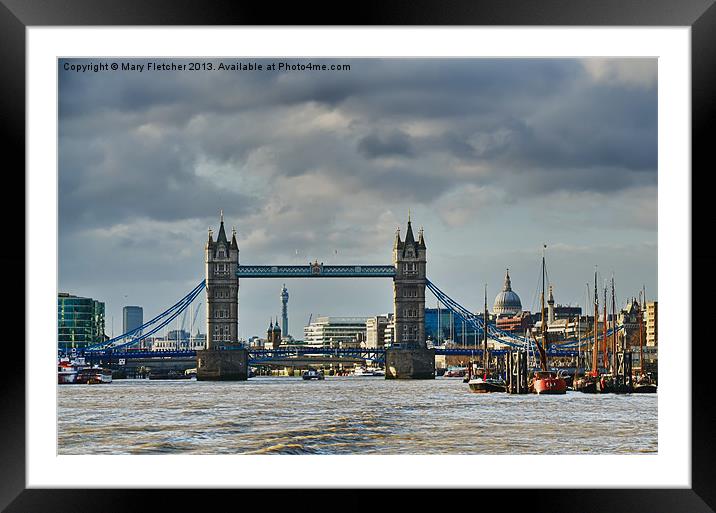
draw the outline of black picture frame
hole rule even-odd
[[[109,0],[0,0],[0,120],[0,144],[5,181],[18,180],[7,197],[24,198],[25,140],[25,28],[30,26],[147,25],[414,25],[691,26],[692,116],[692,170],[692,190],[693,242],[702,241],[704,230],[698,230],[696,223],[707,223],[711,216],[704,210],[711,200],[705,178],[716,166],[708,130],[716,121],[716,0],[570,0],[416,1],[409,3],[365,1],[355,5],[347,19],[343,3],[326,5],[297,3],[284,5],[236,3],[227,1],[155,0],[133,1]],[[688,489],[560,489],[480,490],[479,501],[485,505],[497,499],[501,510],[548,509],[552,512],[708,512],[716,509],[716,492],[711,467],[715,454],[711,440],[713,411],[708,384],[709,359],[699,356],[710,340],[692,346],[692,376],[683,378],[684,386],[692,386],[692,487]],[[183,511],[208,509],[206,493],[212,493],[212,504],[246,504],[246,500],[266,497],[266,491],[250,493],[245,490],[225,490],[200,493],[191,490],[59,489],[25,489],[25,368],[19,364],[3,375],[0,402],[1,422],[0,507],[9,512],[55,511],[59,512],[143,510],[148,503],[161,503],[163,511],[179,507]],[[9,303],[5,312],[16,312],[25,283],[17,269],[25,270],[24,247],[17,232],[18,205],[5,201],[6,220],[13,220],[12,227],[6,225],[5,250],[1,256],[4,269],[14,269],[6,276]],[[707,293],[714,288],[711,269],[715,259],[705,247],[692,244],[692,270],[699,270],[699,287],[693,287],[692,305],[709,305]],[[305,503],[307,492],[298,490],[270,491],[271,504]],[[422,489],[409,491],[420,501],[450,501],[451,494]],[[684,313],[684,339],[676,342],[686,345],[690,343],[692,319],[699,314],[696,308]],[[358,503],[359,491],[341,492],[340,503]],[[619,470],[594,468],[581,471],[591,472]],[[16,343],[11,354],[22,355]],[[460,499],[455,507],[467,506]]]

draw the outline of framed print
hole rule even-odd
[[[231,500],[310,500],[302,489],[352,488],[351,493],[328,500],[365,502],[371,488],[403,488],[405,494],[440,494],[442,488],[475,488],[513,510],[546,503],[555,511],[712,511],[708,347],[693,342],[691,318],[701,318],[710,284],[710,256],[692,248],[694,220],[707,220],[708,186],[692,187],[713,159],[706,132],[713,118],[714,2],[543,3],[538,11],[529,2],[424,4],[359,10],[349,22],[329,10],[314,18],[308,13],[149,2],[132,11],[125,2],[52,4],[3,0],[0,10],[3,72],[4,154],[16,156],[26,200],[23,244],[5,257],[6,265],[25,270],[24,358],[9,341],[4,407],[2,506],[9,511],[88,511],[154,499],[199,508],[217,488]],[[19,289],[20,272],[8,273],[11,291]]]

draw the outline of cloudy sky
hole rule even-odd
[[[218,228],[219,209],[223,209],[228,230],[236,225],[242,264],[306,263],[314,258],[327,264],[390,264],[393,235],[399,225],[404,233],[409,209],[416,229],[423,225],[428,248],[428,277],[461,304],[480,310],[485,282],[491,302],[501,287],[507,266],[524,309],[536,310],[542,242],[547,244],[547,267],[557,303],[582,305],[597,264],[601,281],[614,275],[619,303],[645,286],[650,300],[657,297],[657,60],[617,59],[371,59],[311,60],[317,63],[350,64],[350,71],[77,72],[64,70],[65,64],[114,61],[67,60],[59,63],[59,290],[106,301],[108,334],[120,334],[123,305],[143,305],[146,321],[185,294],[203,278],[203,248],[209,227]],[[372,315],[392,311],[392,283],[386,279],[358,280],[287,280],[291,334],[300,338],[309,315]],[[240,335],[263,334],[272,316],[280,315],[279,293],[284,280],[244,280],[240,287]]]

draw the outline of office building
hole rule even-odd
[[[359,343],[359,339],[365,340],[366,332],[366,321],[370,318],[366,317],[331,317],[326,316],[319,317],[308,325],[304,327],[304,340],[307,345],[325,347],[339,348],[352,347]]]
[[[392,332],[389,328],[393,320],[393,316],[392,312],[387,314],[368,318],[366,322],[366,339],[364,347],[369,349],[384,348],[386,344],[386,338],[389,345],[392,338]]]
[[[139,306],[125,306],[123,309],[123,329],[122,333],[127,333],[143,325],[143,308]],[[141,335],[141,330],[135,334],[137,335]]]
[[[58,293],[58,351],[65,353],[81,349],[93,344],[99,343],[105,340],[105,303],[89,298],[76,296],[66,293]]]

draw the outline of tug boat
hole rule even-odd
[[[303,372],[302,377],[303,380],[323,380],[325,379],[323,371],[319,371],[314,369],[310,369],[308,370]]]

